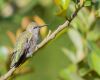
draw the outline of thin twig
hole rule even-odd
[[[77,14],[79,11],[83,6],[82,6],[78,8],[72,15],[70,19],[65,21],[64,24],[58,26],[58,28],[51,34],[44,39],[38,46],[35,50],[35,53],[37,51],[45,45],[50,41],[55,38],[57,34],[63,30],[65,28],[70,25],[71,21],[77,16]],[[14,67],[7,72],[7,73],[2,76],[1,76],[0,80],[7,80],[14,72],[17,68]],[[33,52],[33,54],[34,54],[34,53]]]
[[[7,78],[11,76],[17,68],[14,67],[8,71],[4,76],[1,76],[0,80],[7,80]]]

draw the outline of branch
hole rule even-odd
[[[37,51],[45,45],[50,41],[55,38],[57,34],[70,25],[71,21],[77,16],[77,14],[79,11],[83,6],[80,7],[76,9],[76,10],[72,15],[70,19],[65,21],[64,24],[58,26],[58,27],[51,35],[49,34],[38,46],[35,50],[35,53]],[[7,72],[7,73],[2,76],[1,76],[0,80],[7,80],[14,72],[17,68],[14,67]],[[33,52],[33,54],[34,54],[34,53]]]

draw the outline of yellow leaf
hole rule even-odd
[[[13,32],[9,31],[7,31],[7,34],[13,44],[14,45],[16,41],[16,38]]]

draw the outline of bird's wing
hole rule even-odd
[[[30,48],[29,41],[30,39],[32,34],[30,33],[23,32],[17,39],[14,50],[12,58],[12,61],[11,66],[14,66],[16,62],[17,63],[19,61],[22,56],[22,55],[26,55],[28,52],[29,46]]]

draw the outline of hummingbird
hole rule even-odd
[[[39,37],[39,32],[41,27],[46,26],[46,25],[39,26],[37,23],[33,22],[31,22],[28,26],[26,30],[27,31],[22,32],[18,37],[16,40],[15,46],[13,52],[11,62],[10,68],[15,67],[17,67],[25,61],[28,57],[32,56],[32,53],[34,53],[35,49],[36,48],[38,43],[37,44]]]

